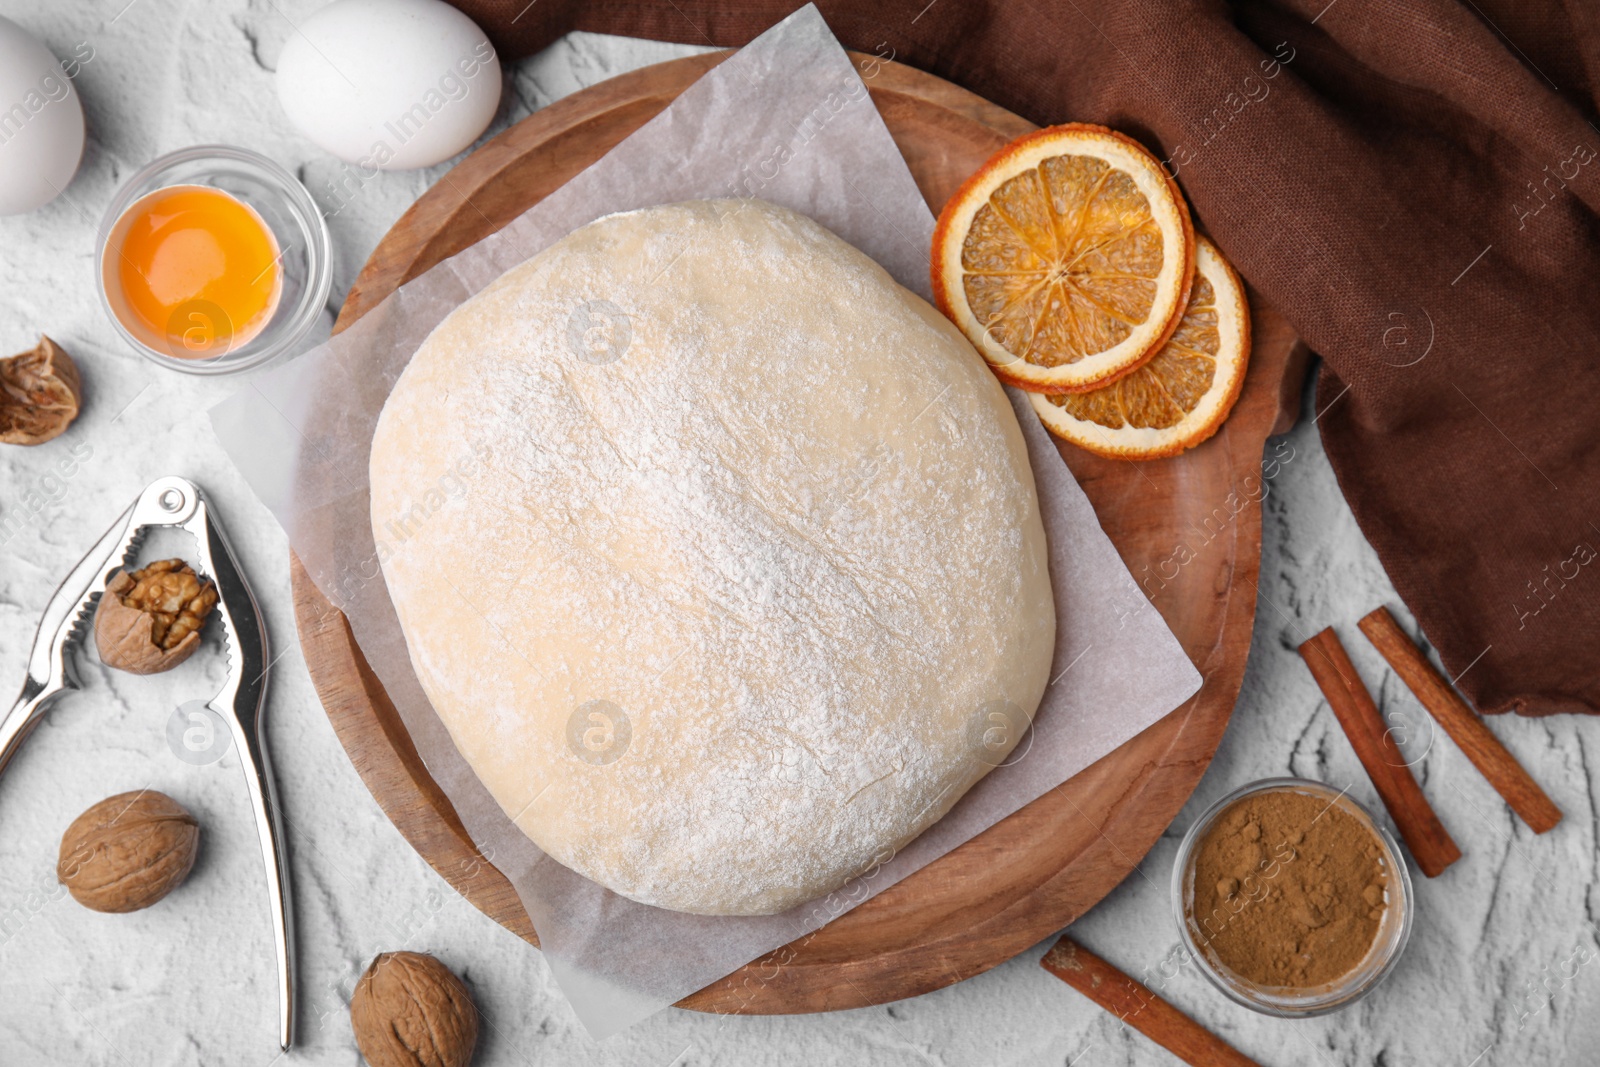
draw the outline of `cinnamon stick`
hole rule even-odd
[[[1427,710],[1508,804],[1537,834],[1546,832],[1562,820],[1563,813],[1400,627],[1386,607],[1380,606],[1358,622],[1361,630]]]
[[[1064,935],[1041,959],[1041,966],[1084,995],[1193,1067],[1260,1067],[1255,1063],[1143,985]]]
[[[1462,856],[1460,850],[1434,812],[1384,724],[1377,707],[1332,628],[1325,629],[1300,645],[1299,651],[1319,685],[1421,870],[1429,877],[1435,877]]]

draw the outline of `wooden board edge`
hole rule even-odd
[[[332,671],[311,672],[313,685],[344,751],[382,812],[419,855],[458,892],[494,920],[537,947],[538,937],[514,887],[502,872],[467,841],[471,839],[448,797],[432,778],[409,735],[399,727],[399,715],[359,648],[346,617],[328,602],[291,549],[290,563],[295,615],[302,651],[307,661],[336,665],[341,676],[360,679],[360,698],[390,711],[376,716],[334,684]],[[410,812],[398,809],[394,802],[396,778],[401,779],[405,790],[419,797],[442,822],[448,833],[428,836]],[[385,752],[393,758],[379,761],[374,752]]]

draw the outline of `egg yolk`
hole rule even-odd
[[[281,290],[280,252],[274,235],[253,209],[230,194],[209,187],[181,186],[162,191],[135,204],[130,210],[119,250],[119,279],[127,307],[147,332],[166,339],[168,351],[182,358],[208,358],[221,355],[255,337],[274,314]]]

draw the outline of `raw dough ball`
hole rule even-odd
[[[1022,435],[1003,390],[956,329],[869,259],[809,219],[760,201],[703,201],[610,215],[580,229],[502,277],[439,324],[400,377],[378,422],[371,460],[371,516],[386,578],[418,678],[461,752],[504,810],[543,851],[575,871],[633,900],[689,913],[774,914],[838,887],[917,836],[1010,751],[1046,688],[1056,626],[1040,514]]]

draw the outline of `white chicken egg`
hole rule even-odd
[[[52,201],[69,184],[79,165],[85,144],[85,121],[79,96],[58,59],[38,40],[13,21],[0,16],[0,216],[30,212]]]
[[[284,43],[275,77],[280,101],[291,122],[311,141],[338,158],[370,171],[419,168],[444,161],[470,145],[486,128],[497,110],[502,88],[500,63],[487,37],[469,17],[440,0],[336,0],[307,18]]]

